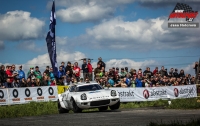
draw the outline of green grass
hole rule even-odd
[[[54,114],[58,114],[57,106],[57,102],[32,102],[30,103],[17,105],[7,106],[0,106],[0,118],[10,118],[15,117],[34,116],[45,115]],[[136,108],[155,107],[162,107],[168,109],[200,109],[200,102],[196,102],[199,101],[200,101],[200,99],[196,98],[191,98],[187,99],[176,99],[171,101],[171,105],[169,105],[167,100],[148,101],[142,102],[123,103],[121,103],[120,108],[121,109],[132,109]],[[96,107],[95,109],[82,110],[84,112],[98,111],[98,109]],[[71,110],[70,113],[73,113]]]
[[[0,106],[0,118],[8,118],[17,117],[32,116],[45,115],[52,114],[56,114],[58,113],[57,109],[57,105],[56,102],[29,102],[31,103],[17,105],[7,106]]]
[[[185,122],[179,121],[173,121],[167,124],[168,123],[161,123],[163,122],[159,123],[155,122],[150,122],[149,125],[146,126],[199,126],[200,124],[200,118],[196,119],[191,119],[190,121],[183,123]]]

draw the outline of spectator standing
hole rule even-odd
[[[136,87],[142,87],[143,83],[142,85],[142,78],[139,74],[137,79],[136,77]]]
[[[21,82],[22,78],[25,78],[25,74],[23,70],[22,69],[22,65],[19,66],[18,74],[20,82]]]
[[[8,77],[10,80],[9,80],[11,84],[13,81],[15,76],[17,76],[17,74],[12,74],[12,66],[9,66],[7,70],[6,69],[6,73]]]
[[[162,66],[160,72],[159,70],[159,74],[161,75],[161,77],[167,76],[167,73],[165,69],[164,70],[164,66]]]
[[[79,66],[78,67],[78,62],[75,62],[74,65],[74,69],[73,69],[75,73],[74,72],[75,75],[75,77],[76,79],[78,83],[80,79],[80,74],[81,70]]]
[[[86,78],[88,78],[88,66],[86,60],[87,59],[83,59],[82,69],[83,73],[83,78],[85,82]]]
[[[125,78],[127,73],[124,71],[124,68],[121,68],[120,76],[121,78]]]
[[[158,74],[158,67],[155,67],[154,71],[153,72],[154,77],[156,74],[157,72]]]
[[[88,76],[90,81],[94,80],[91,78],[93,78],[92,74],[93,76],[93,68],[91,62],[90,58],[89,60],[88,58],[88,65],[87,63],[88,72]]]
[[[66,68],[65,69],[66,73],[68,70],[70,72],[69,75],[71,78],[73,74],[73,69],[71,63],[72,62],[68,62]]]
[[[101,71],[100,64],[97,64],[97,68],[95,68],[94,73],[95,79],[99,78],[100,75],[99,75]]]
[[[98,58],[98,63],[96,64],[100,64],[100,70],[103,66],[105,70],[106,67],[106,64],[103,62],[101,57]]]
[[[173,77],[173,74],[174,70],[175,69],[171,68],[168,75],[169,77]]]
[[[30,75],[32,70],[33,71],[34,71],[34,67],[31,66],[27,74],[27,79]]]
[[[43,73],[43,74],[46,73],[46,75],[50,77],[50,75],[49,66],[46,66],[46,69]]]
[[[61,77],[65,76],[65,74],[61,65],[59,68],[58,74],[58,78],[63,78]]]
[[[37,65],[35,68],[35,72],[34,72],[36,76],[36,78],[40,79],[41,80],[42,79],[42,75],[40,71],[39,72],[39,67]]]
[[[179,78],[178,69],[175,69],[175,73],[174,71],[173,75],[175,78]]]
[[[0,82],[2,85],[6,82],[7,76],[5,69],[5,66],[3,65],[1,65],[0,72]]]
[[[185,76],[184,70],[182,69],[181,68],[179,75],[179,77],[184,78]]]
[[[63,62],[61,62],[62,69],[64,72],[65,73],[66,73],[65,68],[65,63]]]
[[[50,80],[55,80],[55,77],[53,72],[53,68],[51,66],[49,74]]]
[[[15,65],[13,63],[12,68],[12,70],[11,71],[13,75],[13,79],[16,79],[20,77],[17,75],[19,75],[17,71],[15,69]]]
[[[148,67],[145,68],[147,69],[143,72],[143,76],[147,76],[146,75],[148,72]]]

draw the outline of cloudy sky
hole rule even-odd
[[[144,69],[148,66],[153,70],[157,65],[158,67],[165,66],[169,70],[171,67],[185,70],[185,72],[194,75],[193,64],[200,58],[200,28],[167,28],[168,22],[186,22],[185,19],[171,19],[168,21],[168,17],[174,8],[177,2],[185,3],[192,7],[196,11],[200,11],[200,1],[194,0],[121,0],[55,0],[57,21],[56,30],[57,56],[58,64],[62,61],[66,62],[69,61],[73,62],[78,61],[81,66],[81,62],[80,59],[85,57],[94,59],[92,64],[95,68],[98,57],[102,57],[107,64],[107,68],[114,67],[127,67],[136,69],[140,68]],[[49,20],[52,3],[52,0],[3,0],[0,5],[0,64],[10,64],[23,65],[26,72],[28,67],[38,65],[42,72],[46,65],[50,65],[45,39],[49,26]],[[194,22],[200,22],[200,16],[198,15]]]

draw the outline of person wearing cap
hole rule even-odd
[[[20,65],[19,68],[18,72],[18,76],[21,83],[22,78],[25,78],[25,74],[23,70],[22,69],[22,65]]]
[[[96,64],[100,64],[100,69],[102,69],[102,67],[106,68],[106,64],[103,62],[101,57],[98,58],[98,63]]]
[[[27,74],[27,79],[30,75],[32,70],[33,71],[34,71],[34,67],[31,66]]]
[[[37,65],[35,68],[34,74],[35,72],[36,78],[37,78],[41,80],[42,79],[42,75],[40,71],[39,72],[39,67]]]

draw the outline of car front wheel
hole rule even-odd
[[[58,102],[58,111],[60,114],[65,113],[69,113],[69,110],[67,109],[62,108],[59,101]]]
[[[74,100],[72,102],[73,108],[73,112],[76,113],[81,113],[82,111],[83,110],[79,108]]]
[[[111,106],[108,107],[112,110],[114,110],[119,109],[120,105],[120,101],[117,102],[117,103]]]

